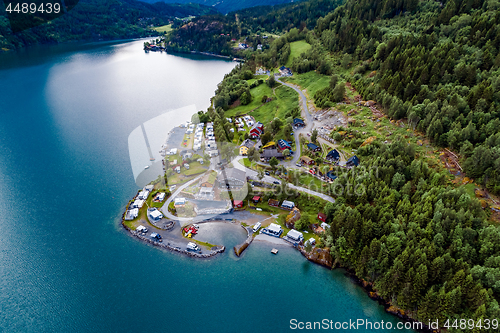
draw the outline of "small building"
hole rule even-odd
[[[264,125],[260,122],[256,122],[250,130],[249,132],[249,136],[252,138],[259,138],[264,132]]]
[[[179,174],[181,170],[180,167],[181,166],[176,166],[174,169],[175,172]]]
[[[307,156],[301,156],[301,158],[300,159],[303,164],[309,165],[313,165],[315,163],[313,159]]]
[[[165,199],[165,195],[167,195],[163,192],[159,192],[161,193],[158,193],[155,199],[160,202],[161,202]]]
[[[154,185],[148,185],[144,187],[143,190],[146,191],[150,192],[153,191],[154,187]]]
[[[326,218],[327,218],[326,214],[319,212],[317,216],[318,219],[323,222],[326,222]]]
[[[294,202],[288,201],[289,200],[284,200],[281,205],[281,208],[289,210],[292,210],[295,206]]]
[[[243,201],[239,200],[233,200],[233,207],[236,208],[242,208],[243,206]]]
[[[305,124],[303,120],[299,118],[294,118],[293,121],[293,126],[297,128],[300,127],[305,127]]]
[[[249,148],[245,146],[241,146],[239,151],[240,155],[245,156],[247,156]]]
[[[283,232],[283,230],[280,225],[273,223],[272,223],[266,228],[262,229],[262,233],[267,234],[271,236],[278,237],[280,237]]]
[[[334,171],[328,171],[326,174],[326,179],[332,181],[336,179],[338,177],[332,172]]]
[[[282,151],[286,149],[291,149],[291,147],[290,143],[282,139],[280,139],[277,144],[279,149]]]
[[[313,143],[309,143],[308,142],[307,147],[310,151],[317,152],[321,150],[321,148],[315,144]]]
[[[132,220],[138,217],[139,211],[139,209],[138,208],[134,208],[127,211],[125,215],[125,220]]]
[[[291,229],[284,238],[284,239],[288,241],[294,245],[298,245],[300,243],[304,240],[303,234],[300,232],[294,229]]]
[[[164,217],[163,216],[157,209],[150,209],[152,210],[148,210],[148,214],[152,220],[156,220],[154,221],[160,220]]]
[[[267,143],[262,147],[265,151],[265,149],[272,149],[276,148],[276,143],[273,141],[271,141]]]
[[[248,148],[251,148],[255,146],[255,142],[249,139],[245,139],[247,140],[244,140],[241,146],[242,147],[244,146]]]
[[[336,162],[340,159],[340,155],[338,151],[336,149],[332,149],[334,150],[329,151],[326,157],[326,161],[327,160],[331,162]]]
[[[186,204],[186,198],[175,198],[174,202],[174,206],[182,206]]]
[[[346,161],[346,166],[349,167],[358,166],[360,162],[359,163],[359,158],[355,155],[348,159],[347,163]]]
[[[140,191],[137,197],[137,199],[141,200],[145,200],[147,199],[149,195],[149,191],[148,191],[142,190],[144,191]]]
[[[264,150],[260,156],[260,157],[266,161],[267,161],[271,160],[272,157],[276,157],[278,159],[283,159],[284,157],[282,153],[276,149],[268,149]]]
[[[132,210],[134,208],[139,208],[140,210],[144,204],[145,200],[141,200],[137,199],[138,200],[135,200],[131,205]]]
[[[316,240],[313,238],[311,238],[307,240],[306,243],[308,243],[312,245],[313,247],[316,243]]]
[[[252,202],[255,204],[256,204],[261,201],[259,200],[261,199],[260,196],[255,196],[252,198]]]
[[[271,206],[275,207],[279,207],[279,203],[281,203],[277,200],[273,199],[269,199],[268,201],[268,205]]]

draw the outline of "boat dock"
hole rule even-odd
[[[272,255],[273,254],[277,254],[278,253],[278,249],[274,248],[271,250]]]

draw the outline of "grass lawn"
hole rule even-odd
[[[171,24],[167,24],[169,25],[166,25],[158,27],[152,28],[158,32],[162,33],[166,33],[172,31],[173,29]]]
[[[225,114],[227,118],[228,117],[236,116],[247,113],[252,110],[260,106],[262,103],[261,101],[263,96],[265,95],[269,97],[273,96],[272,89],[266,84],[264,83],[250,90],[252,97],[252,102],[247,105],[241,105],[237,107],[227,110]]]
[[[270,122],[276,117],[283,119],[285,114],[292,109],[298,106],[298,94],[291,88],[284,86],[279,86],[274,90],[275,92],[264,83],[250,90],[253,98],[251,103],[247,105],[241,105],[232,109],[230,109],[225,113],[227,117],[232,117],[244,114],[249,113],[258,121],[262,122],[265,124]],[[271,102],[262,105],[261,101],[263,96],[273,97]]]
[[[290,43],[290,46],[291,50],[290,55],[285,65],[286,67],[290,67],[294,58],[299,56],[303,53],[307,51],[311,48],[311,45],[305,41],[303,40],[299,40],[301,41],[297,41]]]
[[[319,74],[314,71],[311,71],[306,73],[300,74],[294,74],[292,77],[286,78],[286,81],[290,83],[295,84],[299,86],[303,89],[306,89],[308,97],[312,99],[317,91],[323,89],[328,86],[330,81],[330,77],[325,75]]]

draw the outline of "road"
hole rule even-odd
[[[314,120],[308,109],[307,101],[306,97],[300,89],[292,85],[282,81],[278,78],[277,80],[282,84],[295,90],[299,94],[301,102],[301,113],[305,120],[306,126],[303,128],[294,131],[295,147],[296,147],[293,159],[290,161],[285,161],[280,164],[287,164],[293,168],[300,158],[301,154],[300,140],[299,139],[300,134],[304,134],[304,135],[312,130]]]
[[[241,170],[245,172],[247,176],[253,179],[268,183],[272,183],[277,180],[281,182],[283,180],[269,176],[265,175],[261,180],[258,179],[258,172],[254,170],[248,168],[243,165],[238,161],[245,157],[241,156],[237,156],[232,162],[234,167]],[[292,184],[288,183],[289,187],[295,190],[313,195],[318,197],[329,202],[335,203],[335,199],[329,196],[322,193],[318,192],[302,187],[296,186]]]

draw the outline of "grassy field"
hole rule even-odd
[[[235,108],[226,111],[226,116],[230,117],[248,113],[255,117],[256,120],[266,124],[273,120],[276,117],[283,119],[286,113],[290,110],[298,106],[298,94],[291,88],[284,86],[279,86],[273,90],[265,84],[262,84],[250,90],[253,98],[251,103],[247,105],[241,105]],[[261,101],[263,96],[273,97],[272,101],[263,105]]]
[[[317,91],[323,89],[328,86],[330,81],[330,77],[325,75],[319,74],[314,71],[311,71],[306,73],[300,74],[294,74],[292,77],[286,78],[286,81],[293,84],[299,85],[302,89],[306,89],[308,97],[312,99]]]
[[[166,25],[158,27],[152,28],[158,32],[163,33],[167,33],[173,30],[172,26],[173,25],[170,24]]]
[[[290,67],[294,58],[307,51],[311,48],[311,45],[305,41],[303,40],[299,40],[301,41],[297,41],[290,43],[290,46],[291,50],[290,55],[285,65],[286,67]]]

